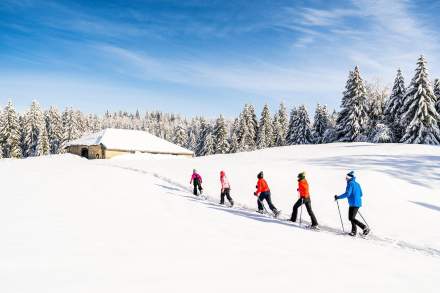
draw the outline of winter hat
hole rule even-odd
[[[299,173],[297,177],[299,178],[297,179],[304,179],[305,178],[306,172],[304,171],[300,173]]]
[[[259,179],[263,178],[263,171],[262,171],[258,173],[257,178]]]
[[[197,172],[196,169],[193,169],[193,173],[196,173]]]
[[[354,171],[349,171],[351,172],[347,173],[347,176],[351,178],[352,178],[356,175],[354,175]]]

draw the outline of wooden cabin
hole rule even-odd
[[[82,138],[68,142],[65,147],[67,152],[81,156],[90,159],[109,159],[118,155],[140,153],[173,155],[180,156],[186,156],[190,157],[194,156],[194,152],[167,141],[144,131],[108,128],[99,132],[83,136]]]

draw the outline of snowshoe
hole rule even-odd
[[[273,213],[274,213],[274,217],[277,218],[281,213],[282,212],[278,210],[274,210]]]
[[[257,210],[257,213],[264,214],[264,210]]]
[[[234,202],[232,200],[230,203],[231,208],[232,207],[234,206]]]
[[[362,234],[364,235],[362,236],[367,236],[370,232],[370,230],[368,227],[364,229]]]
[[[312,230],[319,231],[320,229],[318,225],[311,225],[307,227],[309,228],[308,229]]]
[[[350,236],[355,237],[356,236],[356,232],[351,232],[347,234]]]

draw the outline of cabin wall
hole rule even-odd
[[[116,156],[127,154],[134,154],[136,151],[124,150],[106,149],[99,145],[85,146],[87,145],[73,145],[66,148],[67,152],[76,155],[85,157],[85,150],[87,150],[87,159],[108,159],[112,158]],[[189,157],[193,157],[193,155],[185,154],[169,154],[172,155]],[[140,152],[143,153],[151,153],[149,152]]]
[[[87,150],[87,154],[86,158],[91,159],[102,159],[103,157],[103,151],[101,146],[99,145],[85,146],[87,145],[73,145],[66,148],[68,153],[74,154],[79,156],[83,156],[83,152],[86,148]]]

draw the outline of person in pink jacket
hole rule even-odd
[[[223,206],[225,197],[226,196],[232,207],[234,204],[232,197],[231,199],[230,192],[230,184],[226,176],[224,171],[221,171],[220,174],[221,192],[221,197],[220,204],[222,204]]]
[[[202,177],[197,173],[196,169],[193,169],[193,173],[191,177],[190,184],[193,184],[194,188],[193,193],[194,195],[198,196],[198,191],[199,191],[201,195],[203,191],[202,184]]]

